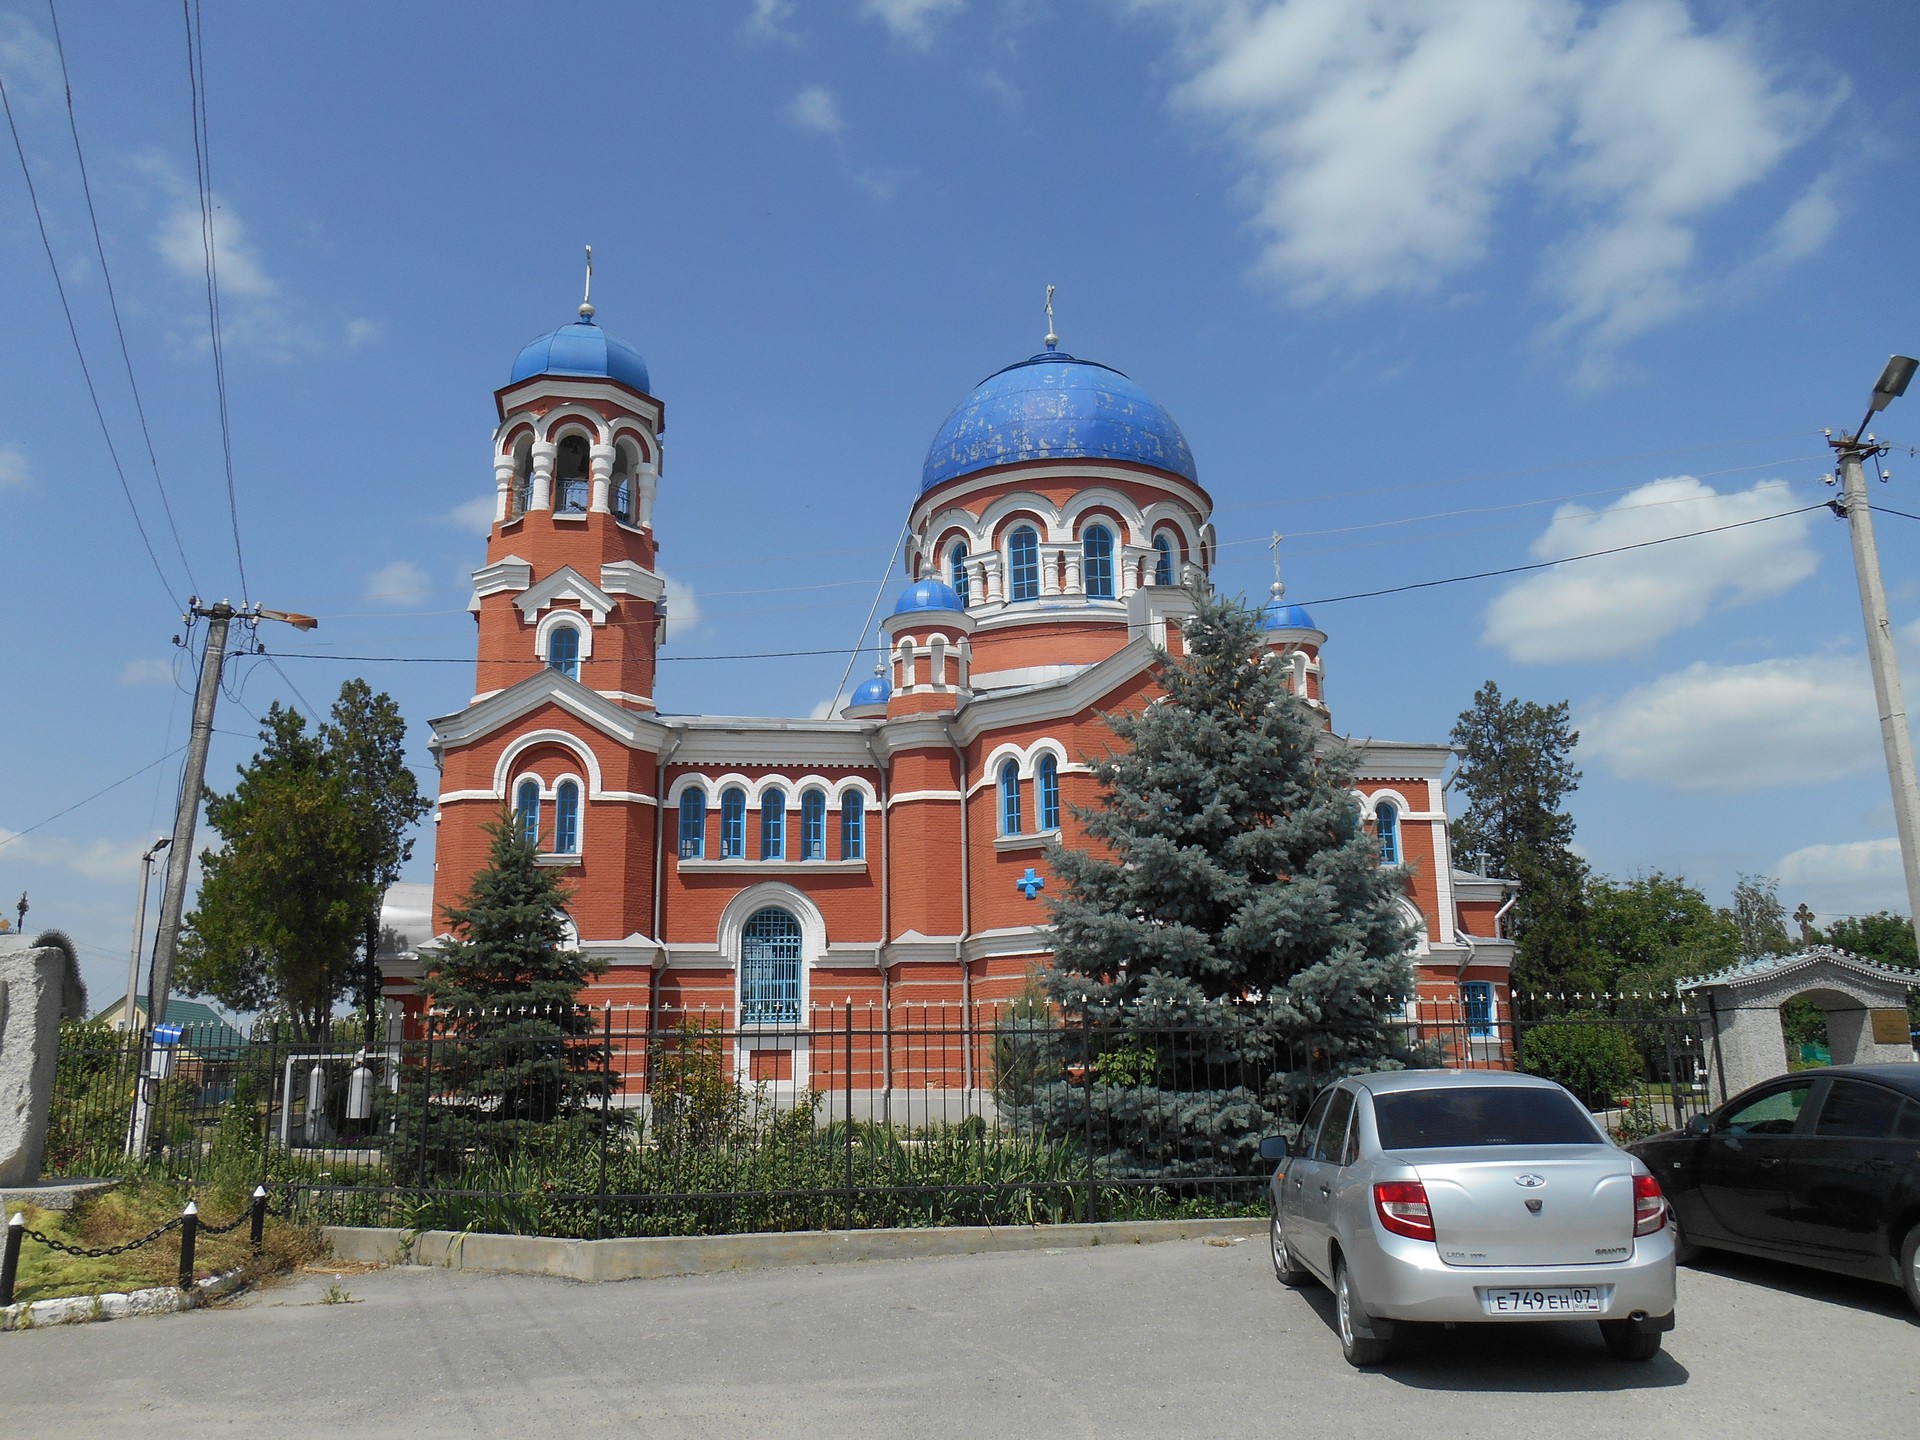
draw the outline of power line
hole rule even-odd
[[[165,517],[190,585],[197,590],[198,584],[186,554],[161,474],[154,445],[135,376],[93,200],[81,141],[78,132],[71,84],[54,0],[48,0],[50,19],[62,76],[63,92],[80,180],[121,353],[136,412]]]
[[[183,744],[134,771],[60,811],[22,830],[10,834],[0,839],[1,848],[65,816],[160,765],[185,749]]]
[[[1920,522],[1920,516],[1878,505],[1871,506],[1875,514],[1888,514]]]
[[[200,209],[212,357],[214,368],[227,498],[243,603],[250,603],[238,518],[217,272],[217,249],[213,216],[204,65],[204,50],[199,0],[182,0],[186,32],[193,138]]]
[[[0,79],[0,108],[4,108],[60,303],[98,424],[143,545],[163,588],[176,606],[180,605],[179,599],[159,562],[117,453],[84,352],[47,230],[45,220],[3,79]]]

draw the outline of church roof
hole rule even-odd
[[[889,676],[883,673],[874,675],[861,683],[854,691],[848,703],[849,708],[886,704],[891,696],[891,684]]]
[[[1678,982],[1676,989],[1683,993],[1711,987],[1777,977],[1824,962],[1879,980],[1920,988],[1920,972],[1887,965],[1828,945],[1816,945],[1794,954],[1747,958],[1716,972]]]
[[[953,479],[1000,465],[1061,458],[1113,460],[1155,467],[1197,483],[1197,471],[1186,440],[1172,417],[1125,374],[1101,364],[1049,349],[985,378],[951,413],[932,442],[923,467],[922,492]]]
[[[638,350],[610,336],[587,316],[536,338],[523,347],[513,365],[509,385],[543,374],[610,378],[642,393],[651,394],[648,369]]]
[[[943,580],[929,577],[921,579],[903,591],[892,610],[892,614],[897,615],[929,611],[964,611],[966,605],[955,589]]]

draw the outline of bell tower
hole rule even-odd
[[[550,668],[625,708],[653,711],[656,653],[665,636],[664,584],[657,570],[653,512],[660,472],[664,406],[651,393],[648,369],[638,352],[601,329],[589,298],[579,306],[579,319],[531,341],[520,351],[507,384],[494,394],[499,421],[493,436],[495,502],[485,565],[475,572],[472,607],[479,627],[476,701]]]

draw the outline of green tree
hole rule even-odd
[[[1786,924],[1786,911],[1778,897],[1778,881],[1772,877],[1742,873],[1738,876],[1731,907],[1721,911],[1721,915],[1735,930],[1740,957],[1749,958],[1786,954],[1793,948]]]
[[[1892,912],[1882,911],[1864,915],[1840,917],[1824,929],[1824,934],[1816,931],[1814,937],[1842,950],[1895,967],[1920,970],[1920,954],[1916,953],[1914,924],[1910,918]],[[1920,1028],[1920,990],[1909,994],[1908,1011],[1911,1024]]]
[[[1161,701],[1107,718],[1119,746],[1093,766],[1102,803],[1076,812],[1090,843],[1084,851],[1055,847],[1049,858],[1063,892],[1050,902],[1053,958],[1045,980],[1053,998],[1086,1023],[1096,1046],[1086,1072],[1102,1096],[1107,1173],[1180,1173],[1187,1165],[1245,1158],[1310,1080],[1393,1063],[1402,1053],[1388,1006],[1410,992],[1409,929],[1400,906],[1406,872],[1381,866],[1350,788],[1355,757],[1342,745],[1326,743],[1313,714],[1285,689],[1280,666],[1263,662],[1256,615],[1239,603],[1196,593],[1197,612],[1183,629],[1184,654],[1160,660]],[[1069,1127],[1077,1111],[1063,1083],[1035,1087],[1035,1104]]]
[[[221,848],[202,852],[200,893],[181,936],[178,984],[190,994],[209,995],[238,1010],[278,1010],[303,1043],[323,1035],[335,1004],[353,987],[352,955],[375,895],[364,864],[365,838],[345,775],[301,715],[274,703],[262,723],[262,748],[244,768],[233,793],[207,795],[207,823],[221,837]]]
[[[1460,715],[1450,738],[1463,754],[1454,782],[1467,804],[1449,828],[1455,861],[1481,873],[1517,880],[1519,895],[1509,918],[1509,933],[1515,941],[1514,983],[1521,989],[1552,990],[1589,984],[1584,894],[1586,865],[1571,849],[1575,823],[1563,806],[1582,778],[1570,759],[1580,736],[1570,726],[1567,702],[1549,705],[1505,699],[1491,679],[1476,692],[1472,706]]]
[[[1680,877],[1652,871],[1622,882],[1598,877],[1587,884],[1586,904],[1593,957],[1590,968],[1595,988],[1612,992],[1668,992],[1676,981],[1723,968],[1739,959],[1739,933],[1728,913],[1715,910],[1703,892]]]
[[[320,733],[331,764],[343,778],[346,797],[360,831],[360,877],[370,889],[370,902],[360,932],[360,998],[369,1046],[375,1042],[381,995],[379,963],[382,901],[413,852],[412,828],[431,808],[404,759],[405,722],[392,698],[355,677],[344,684]]]
[[[543,867],[510,811],[485,827],[491,841],[488,863],[475,874],[465,896],[444,911],[452,936],[432,957],[422,988],[436,1015],[432,1077],[403,1075],[401,1134],[426,1126],[428,1143],[422,1146],[444,1169],[473,1147],[504,1156],[538,1127],[586,1117],[607,1087],[606,1050],[594,1012],[578,1002],[587,980],[606,967],[567,945],[564,907],[570,895],[550,868]],[[438,1098],[424,1115],[415,1100],[425,1079]]]

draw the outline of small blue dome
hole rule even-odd
[[[878,674],[861,683],[854,691],[847,708],[887,704],[891,695],[891,686],[890,677],[885,674]]]
[[[927,578],[919,581],[903,592],[893,609],[892,614],[898,615],[927,611],[964,611],[965,605],[958,593],[952,586],[937,578]]]
[[[1275,599],[1261,610],[1260,628],[1267,631],[1300,629],[1319,631],[1305,607]]]
[[[1127,376],[1104,365],[1048,350],[997,372],[981,383],[947,418],[930,448],[923,467],[922,492],[950,480],[999,465],[1071,457],[1150,465],[1197,483],[1196,468],[1186,440],[1172,417]]]
[[[588,317],[539,337],[524,346],[513,365],[509,384],[546,374],[611,378],[645,394],[651,394],[649,374],[644,360],[635,349],[609,336]]]

